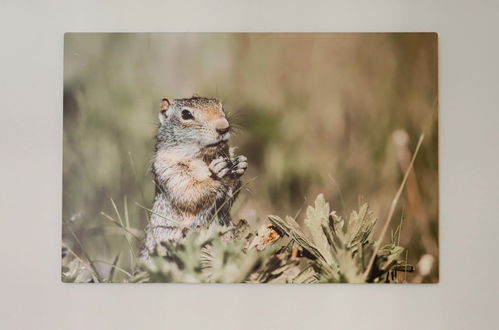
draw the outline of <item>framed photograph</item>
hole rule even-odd
[[[64,40],[64,116],[63,143],[62,282],[142,283],[146,282],[207,283],[435,283],[439,282],[438,39],[437,33],[66,33]]]

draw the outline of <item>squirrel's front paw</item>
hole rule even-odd
[[[248,164],[247,159],[245,156],[240,155],[235,158],[231,167],[231,174],[235,175],[236,176],[242,176],[245,172],[247,168]]]
[[[221,157],[213,160],[208,167],[215,177],[220,178],[220,179],[224,177],[229,172],[231,168],[230,163],[227,159]]]

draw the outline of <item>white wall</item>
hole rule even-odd
[[[3,0],[0,5],[0,276],[0,329],[220,329],[220,320],[225,329],[320,329],[499,329],[497,244],[499,204],[499,156],[497,144],[499,140],[499,49],[497,33],[499,29],[499,3],[495,1],[304,1],[294,4],[290,0],[246,1],[225,0],[191,1],[144,1],[128,4],[122,1],[26,1]],[[423,31],[437,31],[440,36],[440,84],[441,276],[439,285],[384,286],[348,285],[295,286],[201,285],[63,285],[60,280],[62,101],[62,83],[63,33],[67,31]]]

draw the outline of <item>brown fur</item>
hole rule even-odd
[[[142,251],[142,257],[146,259],[153,253],[163,253],[160,242],[165,240],[182,238],[188,230],[201,226],[217,225],[226,226],[230,223],[230,209],[241,185],[240,178],[248,165],[245,156],[234,157],[228,146],[229,126],[224,114],[222,104],[217,100],[195,96],[189,99],[163,99],[160,106],[160,126],[157,137],[156,152],[153,163],[153,173],[157,189],[151,217],[151,225],[146,231],[145,247]],[[183,112],[187,112],[188,116],[184,117]],[[182,223],[184,227],[180,227],[177,223]]]

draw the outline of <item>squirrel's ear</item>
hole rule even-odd
[[[193,93],[192,98],[198,98],[201,96],[199,94],[195,93]]]
[[[163,98],[160,104],[160,110],[163,111],[163,110],[167,110],[171,103],[169,99],[167,98]]]
[[[160,108],[159,119],[161,124],[163,124],[165,119],[167,118],[167,114],[166,113],[171,103],[169,99],[165,98],[163,98],[160,104]]]

